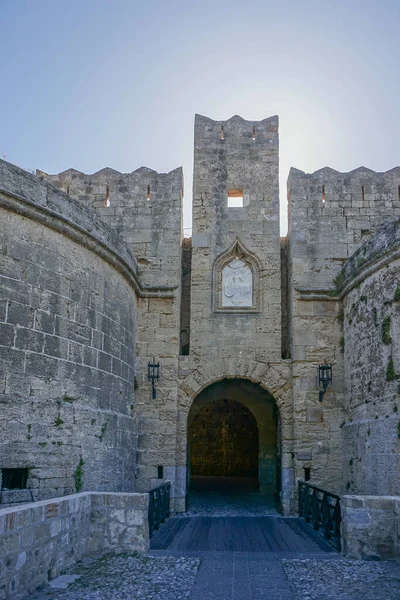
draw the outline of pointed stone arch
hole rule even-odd
[[[238,238],[224,253],[222,253],[216,260],[213,267],[213,308],[214,312],[260,312],[262,309],[262,303],[260,281],[261,264],[257,256],[246,248]]]
[[[188,416],[195,398],[206,388],[215,383],[227,379],[243,379],[259,385],[273,397],[277,408],[279,412],[281,440],[282,509],[285,515],[293,514],[295,490],[294,488],[293,445],[294,436],[293,431],[293,391],[291,383],[291,366],[282,362],[263,362],[244,357],[233,359],[223,359],[203,362],[184,376],[181,380],[179,390],[179,407],[177,422],[177,453],[176,457],[182,488],[186,490],[187,464],[187,436]]]

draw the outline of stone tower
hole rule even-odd
[[[199,356],[237,358],[250,353],[256,359],[260,355],[269,360],[279,360],[281,356],[281,277],[280,273],[278,117],[272,117],[259,122],[246,121],[237,115],[226,121],[216,121],[196,115],[195,132],[193,210],[193,235],[190,348]]]
[[[230,411],[239,410],[238,403],[256,417],[260,442],[256,469],[261,490],[267,493],[280,489],[281,467],[287,471],[287,482],[291,481],[291,453],[282,453],[278,438],[291,439],[289,419],[279,420],[275,391],[280,390],[279,404],[291,404],[290,389],[283,390],[287,368],[281,359],[281,283],[279,219],[279,159],[278,116],[258,121],[246,121],[237,115],[226,121],[216,121],[197,115],[195,121],[193,208],[193,227],[190,289],[183,283],[182,305],[186,321],[190,325],[185,327],[186,356],[181,356],[181,430],[178,423],[177,443],[181,445],[181,464],[190,482],[191,466],[197,464],[192,448],[209,455],[210,431],[223,423],[230,429]],[[217,465],[209,463],[207,472],[218,473]],[[185,309],[190,291],[190,319]],[[293,493],[288,482],[284,490],[289,496]],[[221,431],[213,439],[229,433]],[[230,460],[235,463],[234,450]],[[209,428],[199,424],[209,422]]]

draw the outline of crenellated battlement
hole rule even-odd
[[[230,230],[240,230],[239,221],[253,221],[253,231],[257,228],[268,235],[279,236],[279,183],[278,179],[279,147],[278,117],[274,116],[260,121],[247,121],[236,115],[225,121],[216,121],[197,114],[195,120],[194,174],[193,199],[193,228],[194,236],[198,233],[221,237],[219,232]],[[218,251],[224,251],[223,244]]]
[[[37,176],[50,182],[70,195],[97,209],[106,206],[111,206],[113,199],[117,206],[135,206],[144,205],[152,209],[155,203],[145,204],[149,201],[176,201],[182,198],[183,192],[183,176],[181,167],[166,173],[159,173],[152,169],[143,166],[130,173],[122,173],[111,168],[104,168],[92,174],[86,174],[71,168],[58,174],[51,175],[37,169]]]
[[[137,258],[140,265],[141,274],[144,285],[179,285],[180,275],[180,247],[182,235],[182,217],[183,173],[181,167],[166,173],[159,173],[147,167],[142,166],[131,173],[122,173],[110,168],[104,168],[93,174],[85,174],[74,169],[69,169],[55,175],[50,175],[40,171],[36,172],[39,177],[48,181],[72,197],[95,210],[108,225],[117,231],[122,240]]]
[[[241,144],[248,144],[252,148],[256,142],[257,146],[265,144],[273,146],[277,144],[278,138],[279,120],[278,116],[269,117],[260,121],[250,121],[236,115],[227,120],[217,121],[201,115],[196,115],[195,120],[195,131],[199,140],[198,132],[202,131],[202,139],[207,140],[207,144],[216,147],[220,147],[221,140],[229,147],[230,143],[236,144],[240,141]],[[199,147],[195,142],[195,150]]]
[[[288,180],[288,198],[291,206],[295,201],[297,205],[310,205],[315,208],[319,205],[323,208],[334,206],[345,209],[350,207],[361,209],[360,215],[373,213],[367,210],[384,206],[386,215],[388,208],[398,208],[400,204],[400,167],[396,167],[385,172],[377,172],[362,166],[348,172],[340,172],[329,167],[325,167],[309,174],[299,170],[292,168]]]
[[[326,167],[311,174],[292,168],[289,175],[288,184],[289,240],[291,250],[293,283],[300,288],[329,289],[343,262],[355,252],[377,230],[400,217],[400,166],[384,172],[375,172],[363,166],[345,173]]]

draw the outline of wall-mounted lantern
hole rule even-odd
[[[323,398],[327,388],[332,385],[332,365],[328,364],[319,365],[319,386],[323,388],[319,393],[319,401],[322,402]]]
[[[153,362],[148,361],[148,381],[152,381],[152,398],[156,400],[156,394],[155,381],[158,381],[160,376],[160,364],[159,362],[155,363],[155,358],[153,355]]]

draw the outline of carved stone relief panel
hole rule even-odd
[[[250,267],[242,260],[235,258],[222,269],[222,290],[221,307],[247,307],[249,308],[253,306],[253,276]]]
[[[213,273],[213,307],[215,312],[260,312],[261,306],[259,275],[261,266],[257,257],[246,249],[238,239],[232,246],[215,261]]]

